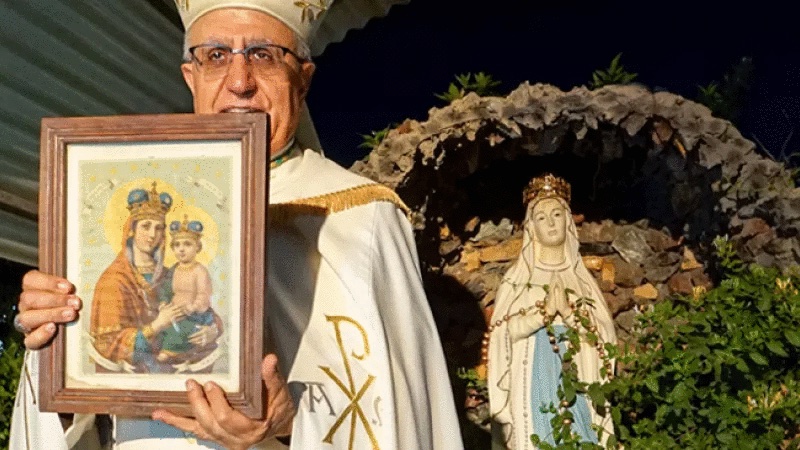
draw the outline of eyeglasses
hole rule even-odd
[[[272,44],[258,44],[250,45],[242,49],[233,49],[229,47],[215,44],[203,44],[189,48],[189,52],[204,74],[209,77],[217,77],[225,75],[236,54],[242,54],[247,62],[253,69],[266,74],[277,71],[283,65],[286,54],[290,54],[300,61],[304,61],[296,53],[285,47]]]

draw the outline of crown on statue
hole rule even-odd
[[[523,204],[535,203],[546,198],[559,198],[564,199],[568,205],[571,199],[571,185],[565,180],[548,173],[544,176],[533,178],[526,187],[523,193]]]
[[[156,189],[157,184],[154,180],[150,192],[143,189],[135,189],[131,191],[128,196],[128,209],[133,220],[140,220],[147,219],[164,221],[165,216],[172,205],[172,198],[167,192],[158,193]]]
[[[173,239],[188,238],[199,240],[202,236],[203,226],[200,221],[189,221],[187,215],[184,215],[184,219],[182,222],[176,221],[171,222],[170,227],[170,233]]]

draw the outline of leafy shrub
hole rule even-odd
[[[715,242],[720,270],[724,277],[717,287],[694,298],[681,297],[662,302],[640,317],[641,334],[635,346],[618,359],[623,368],[615,379],[601,388],[612,404],[618,440],[631,449],[741,448],[755,449],[800,448],[800,302],[800,276],[782,274],[775,269],[743,264],[736,256],[731,243],[719,237]]]
[[[11,422],[11,418],[24,352],[16,342],[11,342],[0,353],[0,448],[8,448],[9,433]]]
[[[622,53],[618,53],[612,60],[608,68],[604,70],[597,70],[593,72],[590,84],[591,89],[596,89],[603,86],[615,84],[627,84],[633,82],[638,75],[634,73],[627,72],[623,65],[620,64],[620,60]]]
[[[787,275],[775,269],[743,264],[736,256],[732,244],[722,237],[713,242],[717,248],[718,269],[723,278],[718,287],[694,296],[667,299],[639,317],[639,336],[635,344],[623,351],[608,343],[607,352],[617,357],[617,374],[608,383],[587,385],[578,381],[576,370],[564,370],[559,399],[570,403],[575,391],[586,393],[597,406],[609,400],[616,434],[608,439],[608,448],[651,449],[800,449],[800,298],[800,277],[796,271]],[[599,445],[583,442],[570,430],[570,411],[550,405],[548,409],[556,415],[553,419],[555,446],[542,442],[536,435],[530,438],[543,449],[601,449]]]
[[[474,75],[470,73],[460,75],[456,75],[456,82],[450,84],[446,92],[439,94],[435,94],[436,97],[449,103],[457,99],[463,98],[468,92],[474,92],[480,96],[497,95],[495,88],[499,86],[501,82],[493,79],[491,75],[480,72]]]
[[[0,271],[3,275],[3,279],[0,283],[0,448],[8,448],[9,431],[12,411],[23,358],[22,335],[12,328],[13,318],[16,314],[16,306],[21,289],[21,280],[25,272],[33,268],[21,264],[0,258]]]
[[[501,82],[493,79],[492,76],[483,72],[479,72],[476,74],[468,73],[455,76],[456,81],[450,84],[446,92],[439,94],[434,94],[436,97],[447,102],[448,104],[455,100],[462,98],[468,93],[473,92],[480,96],[484,96],[497,95],[495,88],[499,86]],[[381,144],[391,129],[398,125],[394,123],[389,125],[384,129],[372,131],[368,134],[361,134],[362,142],[358,147],[372,150]]]
[[[478,371],[474,368],[459,368],[456,373],[457,377],[462,380],[466,381],[467,388],[476,389],[482,392],[486,392],[487,388],[485,376],[478,373]]]
[[[751,57],[742,57],[724,74],[721,82],[713,81],[705,86],[698,86],[697,101],[707,106],[715,116],[736,123],[741,116],[745,106],[745,102],[751,90],[751,86],[755,68]]]
[[[381,144],[381,143],[396,124],[391,124],[383,129],[375,131],[371,131],[370,134],[362,134],[361,137],[363,141],[359,144],[358,148],[366,148],[372,150]]]

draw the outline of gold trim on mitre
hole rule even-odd
[[[562,198],[568,205],[571,200],[571,186],[566,180],[549,173],[546,175],[534,178],[530,181],[523,193],[523,203],[527,205],[532,202],[535,203],[546,198]]]
[[[400,198],[395,191],[383,185],[374,183],[354,187],[318,196],[295,200],[289,202],[270,205],[269,210],[270,221],[283,221],[291,217],[301,215],[308,215],[325,216],[369,203],[383,201],[392,203],[408,215],[410,210]]]
[[[291,29],[306,43],[310,46],[312,40],[321,20],[333,2],[332,0],[175,0],[185,31],[189,29],[196,20],[203,15],[214,10],[226,8],[240,8],[261,11],[279,20]]]
[[[146,220],[144,219],[164,221],[166,214],[169,210],[171,205],[162,203],[160,196],[156,189],[157,182],[153,181],[151,190],[147,192],[148,199],[145,201],[130,204],[128,207],[132,220]]]

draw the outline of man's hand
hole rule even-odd
[[[51,341],[56,331],[56,324],[67,323],[77,319],[81,304],[80,299],[73,294],[74,286],[63,278],[32,270],[23,277],[22,284],[22,292],[19,298],[17,323],[20,327],[26,329],[24,343],[28,349],[38,349],[43,347]]]
[[[253,420],[230,407],[221,388],[211,381],[202,387],[192,379],[187,381],[188,396],[195,419],[178,416],[163,410],[155,410],[151,417],[190,433],[201,439],[213,441],[231,450],[244,450],[268,438],[285,436],[291,433],[292,422],[296,411],[286,383],[277,368],[277,357],[271,354],[265,357],[262,363],[262,375],[266,388],[266,416],[264,420]]]

